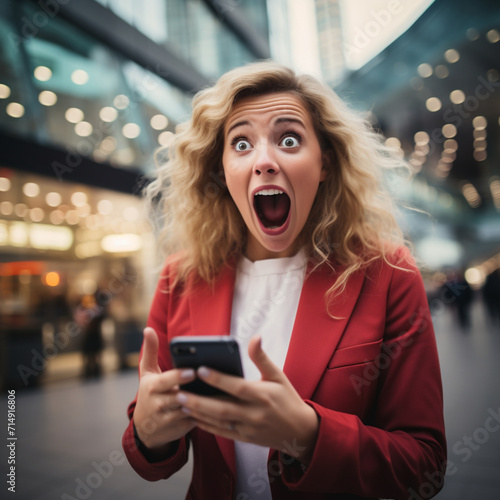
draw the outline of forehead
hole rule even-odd
[[[234,105],[232,110],[226,120],[224,129],[226,133],[231,128],[235,125],[241,122],[249,122],[258,118],[269,119],[277,118],[284,115],[291,118],[295,118],[303,121],[305,126],[312,126],[312,120],[308,110],[301,98],[294,94],[289,92],[273,93],[252,97],[247,97],[240,100]]]

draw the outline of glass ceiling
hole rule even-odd
[[[147,173],[154,168],[153,154],[158,147],[167,145],[177,123],[186,119],[190,111],[190,97],[157,76],[114,52],[55,16],[37,31],[35,36],[25,38],[23,44],[11,35],[17,32],[19,27],[5,21],[0,21],[1,52],[0,79],[0,126],[9,132],[31,137],[40,142],[55,145],[99,162],[106,162],[121,168],[138,168]],[[21,18],[32,19],[36,6],[23,2]]]

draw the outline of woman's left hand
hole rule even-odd
[[[197,375],[205,382],[230,394],[233,398],[206,397],[180,391],[176,399],[182,406],[184,411],[194,419],[200,429],[226,438],[255,444],[275,449],[293,456],[307,466],[312,456],[319,426],[318,417],[313,408],[303,401],[286,376],[269,358],[262,349],[260,337],[256,336],[250,340],[248,350],[250,357],[260,371],[262,377],[260,381],[247,381],[240,377],[231,376],[203,367],[198,369]]]

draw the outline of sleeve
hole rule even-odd
[[[136,398],[128,407],[127,411],[129,422],[122,439],[122,445],[126,456],[133,469],[143,478],[150,481],[155,481],[168,478],[184,466],[188,459],[189,439],[185,437],[178,441],[178,445],[174,454],[161,461],[153,461],[149,459],[135,433],[133,415],[136,403]],[[171,368],[168,352],[168,346],[167,323],[169,311],[170,294],[166,292],[168,285],[169,270],[167,266],[164,270],[158,284],[153,300],[148,319],[147,324],[157,332],[159,339],[159,365],[164,372]],[[155,424],[151,422],[152,430]],[[142,347],[140,355],[142,358]]]
[[[305,470],[296,463],[285,465],[281,456],[277,457],[282,465],[284,484],[291,490],[337,493],[342,492],[367,497],[406,499],[432,498],[443,487],[446,464],[446,444],[444,426],[442,385],[435,337],[422,279],[418,270],[409,259],[403,259],[397,266],[405,269],[393,268],[388,290],[384,340],[377,364],[378,376],[376,382],[377,398],[370,425],[363,423],[358,416],[325,408],[312,401],[305,401],[317,411],[320,423],[318,437],[311,462]]]

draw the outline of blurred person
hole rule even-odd
[[[101,355],[104,345],[102,331],[102,324],[106,317],[106,313],[105,306],[98,302],[99,292],[93,295],[85,295],[82,299],[75,314],[75,320],[82,329],[83,336],[82,347],[82,352],[84,360],[84,365],[83,378],[89,378],[100,376],[102,371],[101,362]]]
[[[128,407],[129,424],[123,436],[123,446],[131,466],[146,480],[168,479],[186,463],[192,445],[195,469],[186,499],[245,499],[410,498],[424,485],[426,499],[438,492],[443,485],[446,454],[440,371],[434,333],[422,279],[396,222],[394,205],[383,185],[383,170],[401,165],[366,121],[348,109],[333,91],[308,75],[297,76],[289,69],[269,61],[232,70],[194,98],[192,119],[179,128],[169,151],[169,161],[158,169],[158,177],[147,189],[148,198],[164,224],[160,245],[168,255],[152,305],[142,347],[137,397]],[[204,367],[197,370],[173,369],[168,344],[174,335],[233,335],[242,347],[245,378],[232,377]],[[179,385],[197,378],[232,395],[228,398],[202,397],[180,390]]]
[[[444,303],[448,305],[454,315],[460,327],[464,331],[468,331],[471,326],[471,310],[473,299],[473,292],[465,278],[464,270],[457,271],[453,270],[447,272],[447,279],[443,286],[440,294]]]
[[[471,312],[474,296],[473,291],[465,278],[465,271],[461,270],[457,275],[455,287],[457,290],[455,303],[454,304],[459,324],[463,331],[468,331],[472,325]]]
[[[487,276],[482,291],[484,301],[493,327],[497,330],[500,328],[500,269],[496,269]]]

